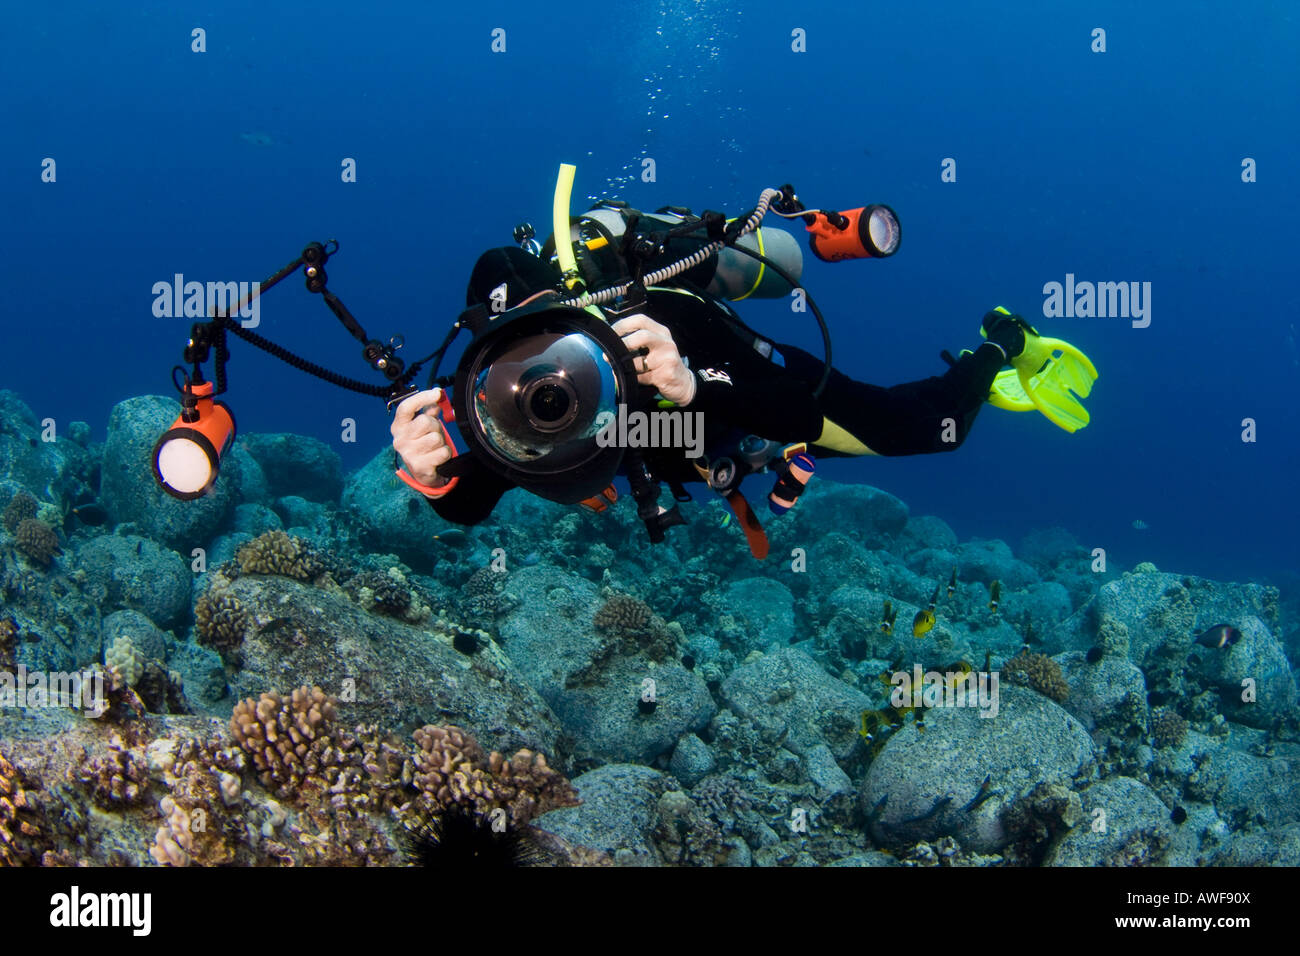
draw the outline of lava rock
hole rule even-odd
[[[343,490],[342,460],[336,451],[317,438],[287,433],[245,434],[240,440],[243,447],[258,462],[265,476],[269,493],[275,499],[292,494],[316,502],[337,503]]]
[[[721,697],[729,709],[753,722],[765,736],[775,739],[785,735],[784,746],[801,755],[820,744],[826,744],[837,759],[847,759],[856,745],[859,713],[871,706],[870,699],[864,694],[829,675],[808,656],[788,648],[761,657],[734,670],[721,684]]]
[[[1041,784],[1067,784],[1086,773],[1095,757],[1094,745],[1084,727],[1061,707],[1034,692],[1000,682],[997,716],[981,718],[978,707],[931,708],[926,714],[923,733],[911,721],[894,733],[871,765],[860,788],[862,812],[872,820],[872,836],[883,845],[909,844],[951,833],[964,849],[979,853],[996,853],[1013,839],[1003,826],[1003,810]],[[969,810],[964,809],[976,798],[987,776],[992,795]]]

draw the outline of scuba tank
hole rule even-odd
[[[632,230],[648,234],[675,229],[697,218],[685,207],[663,207],[654,213],[642,213],[617,200],[602,200],[581,216],[571,221],[570,237],[581,278],[588,288],[599,288],[629,277],[623,247],[625,236]],[[780,298],[790,294],[792,286],[761,262],[729,246],[682,273],[679,279],[719,298],[735,301],[751,298]],[[792,234],[773,227],[759,227],[741,237],[736,244],[773,260],[796,280],[802,276],[802,250]],[[699,234],[675,237],[644,259],[646,273],[691,255],[709,243],[702,219]],[[548,261],[555,253],[555,238],[553,234],[541,248],[541,257]]]

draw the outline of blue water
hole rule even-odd
[[[1297,512],[1292,493],[1300,426],[1294,410],[1300,306],[1293,263],[1300,147],[1300,23],[1292,3],[1006,4],[802,4],[673,2],[628,4],[387,4],[378,16],[354,4],[170,3],[7,5],[1,19],[0,279],[6,292],[0,384],[61,425],[84,419],[102,439],[112,404],[134,394],[168,392],[189,320],[153,317],[151,285],[178,272],[197,279],[260,279],[294,258],[309,239],[339,238],[329,284],[376,337],[404,333],[414,355],[429,351],[461,308],[468,269],[483,248],[508,243],[514,223],[529,218],[545,236],[556,165],[578,164],[576,203],[613,192],[646,209],[669,203],[742,212],[764,187],[792,181],[810,206],[889,202],[903,221],[903,247],[894,259],[825,265],[807,256],[805,281],[832,323],[838,367],[881,385],[940,373],[939,350],[975,347],[982,312],[1000,303],[1040,321],[1044,283],[1066,279],[1151,282],[1152,324],[1143,330],[1120,318],[1041,320],[1041,331],[1078,343],[1100,368],[1088,429],[1069,436],[1039,417],[986,410],[967,444],[954,455],[829,463],[826,475],[880,486],[968,534],[1016,540],[1029,529],[1058,523],[1117,560],[1222,577],[1267,578],[1297,567]],[[387,441],[383,404],[330,388],[236,342],[228,397],[243,431],[296,431],[329,440],[356,467]],[[357,345],[295,276],[265,298],[260,332],[348,375],[366,376]],[[816,328],[779,301],[743,304],[751,324],[815,351]],[[342,158],[358,160],[358,183],[339,182]],[[358,422],[357,444],[339,444],[342,418]],[[657,161],[657,182],[638,181],[642,155]],[[192,28],[206,29],[207,53],[190,52]],[[1257,160],[1258,182],[1241,182],[1242,158]],[[791,52],[791,29],[806,30],[808,53]],[[43,158],[57,160],[57,183],[40,182]],[[957,183],[940,181],[943,158],[957,159]],[[506,29],[506,53],[490,52],[492,28]],[[1093,28],[1106,29],[1107,52],[1090,52]],[[1258,442],[1241,441],[1242,419],[1257,421]]]

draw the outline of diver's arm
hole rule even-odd
[[[821,431],[821,413],[808,385],[749,347],[736,334],[720,326],[712,309],[694,298],[658,299],[668,324],[661,324],[644,313],[621,319],[612,325],[632,353],[645,352],[633,359],[638,383],[652,388],[680,408],[696,411],[736,428],[779,442],[812,441]]]
[[[457,524],[468,525],[478,524],[488,517],[504,493],[514,487],[509,481],[488,469],[471,456],[461,456],[457,460],[460,473],[456,487],[442,496],[427,499],[435,512],[443,519]]]

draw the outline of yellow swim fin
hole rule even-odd
[[[1037,410],[1059,427],[1071,433],[1089,424],[1090,416],[1080,400],[1088,397],[1098,376],[1096,368],[1086,355],[1068,342],[1038,335],[1031,327],[1025,331],[1025,347],[1021,354],[1011,360],[1012,369],[1002,371],[995,377],[989,398],[991,404],[1012,411],[1026,411]],[[1010,315],[1005,308],[999,306],[995,311]]]

